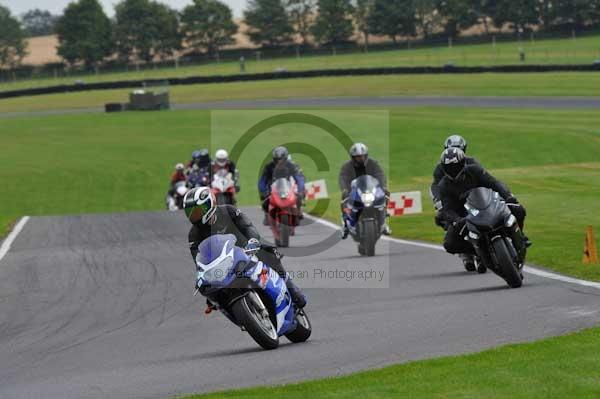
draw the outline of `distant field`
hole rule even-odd
[[[460,132],[470,140],[470,152],[507,183],[528,209],[527,231],[534,242],[529,258],[531,263],[544,265],[558,271],[585,278],[600,280],[600,268],[583,266],[581,262],[584,227],[589,224],[600,226],[600,218],[597,208],[600,191],[600,114],[592,110],[584,111],[435,108],[399,108],[391,110],[390,178],[392,190],[419,189],[425,193],[444,138],[451,132]],[[112,115],[84,115],[3,119],[0,125],[0,140],[3,146],[3,155],[0,159],[0,179],[3,183],[3,194],[0,198],[0,230],[5,230],[10,222],[25,214],[36,215],[126,211],[162,209],[169,174],[174,164],[187,159],[192,150],[204,146],[232,148],[232,135],[223,130],[210,144],[210,113],[203,111],[180,111],[160,113],[132,113]],[[259,164],[277,142],[307,140],[307,128],[292,125],[273,134],[241,161],[242,180],[241,203],[248,205],[257,203],[256,182]],[[433,225],[431,208],[425,196],[425,214],[393,220],[392,226],[396,236],[440,242],[442,231]],[[386,158],[386,143],[372,134],[368,110],[356,110],[347,116],[355,139],[367,142],[372,148],[372,155],[379,159]],[[332,199],[337,200],[335,177],[338,166],[348,155],[338,150],[329,159],[333,169],[325,176],[329,180]],[[309,179],[317,175],[315,166],[305,158],[298,157]],[[333,221],[338,219],[334,205],[327,214]],[[323,148],[330,147],[326,142],[311,140]],[[232,133],[237,130],[236,120],[232,118]]]
[[[257,82],[245,82],[171,87],[171,100],[175,103],[190,103],[263,98],[268,99],[315,97],[430,95],[447,96],[451,95],[466,96],[600,96],[600,73],[596,72],[580,73],[489,74],[407,75],[295,79]],[[103,90],[99,91],[37,96],[0,100],[0,113],[48,110],[59,110],[75,108],[103,108],[104,104],[110,102],[127,102],[130,90]]]
[[[260,61],[251,58],[246,61],[246,69],[248,73],[270,72],[278,68],[284,68],[290,71],[317,69],[399,66],[439,66],[449,63],[462,66],[519,64],[519,49],[523,48],[526,54],[526,64],[590,64],[600,58],[600,36],[592,36],[575,39],[562,39],[531,41],[527,38],[521,42],[499,43],[493,46],[491,40],[489,44],[444,46],[411,50],[404,48],[392,51],[371,52],[367,54],[358,53],[321,56],[307,56],[278,59],[264,59]],[[114,81],[140,79],[149,79],[203,75],[224,75],[240,73],[239,62],[217,62],[204,65],[175,68],[175,67],[136,72],[102,73],[95,75],[72,77],[44,78],[14,82],[0,82],[0,91],[60,84],[69,84],[80,79],[88,83],[106,81]]]

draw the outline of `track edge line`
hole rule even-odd
[[[545,278],[582,286],[600,289],[600,282],[596,282],[574,278],[551,272],[527,265],[523,268],[523,272]],[[444,251],[443,247],[439,245],[425,243],[414,241],[384,236],[381,239],[401,244],[436,250]],[[341,227],[329,221],[312,215],[306,214],[305,216],[314,221],[328,227],[335,229],[339,229]]]

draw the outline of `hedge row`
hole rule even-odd
[[[0,92],[0,99],[26,96],[78,92],[97,90],[122,89],[142,88],[148,86],[168,84],[169,86],[236,82],[259,81],[285,79],[319,77],[364,76],[406,74],[460,74],[483,73],[525,73],[548,72],[593,72],[600,71],[600,64],[584,65],[523,65],[460,67],[449,65],[441,67],[398,67],[376,68],[334,69],[298,71],[287,71],[253,74],[201,76],[150,80],[135,80],[112,82],[104,82],[85,84],[60,85],[45,87]]]

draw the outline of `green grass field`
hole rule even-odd
[[[189,396],[184,399],[239,399],[280,398],[291,399],[318,398],[331,399],[357,397],[368,399],[382,398],[465,399],[550,399],[567,398],[590,399],[600,397],[600,363],[596,350],[600,340],[600,329],[596,328],[577,333],[527,344],[510,345],[474,354],[413,362],[336,378],[330,378],[296,384],[220,392],[204,395]]]
[[[426,95],[445,96],[600,96],[600,73],[594,72],[581,73],[498,74],[426,75],[401,75],[298,79],[183,86],[171,87],[171,101],[175,103],[188,103],[232,100],[271,99],[309,97],[380,96],[422,96]],[[99,91],[24,97],[0,100],[0,113],[73,109],[94,107],[99,108],[110,102],[128,102],[130,90],[103,90]]]
[[[335,110],[317,112],[346,130],[353,140],[362,140],[369,144],[372,156],[387,164],[392,190],[426,190],[444,138],[450,133],[459,132],[470,141],[470,152],[506,183],[528,208],[527,232],[535,243],[529,253],[529,261],[574,276],[600,281],[600,266],[581,265],[584,227],[589,224],[600,226],[600,217],[597,210],[600,193],[600,114],[594,110],[562,111],[558,110],[474,109],[421,107],[390,109],[389,139],[381,131],[387,128],[381,112],[370,110]],[[187,159],[191,151],[202,146],[231,148],[242,132],[273,111],[253,112],[210,113],[206,111],[171,111],[173,112],[76,115],[3,119],[0,128],[3,155],[0,159],[0,179],[3,183],[3,194],[0,198],[0,231],[6,231],[19,216],[153,210],[162,209],[169,175],[174,164]],[[530,344],[513,345],[470,355],[415,362],[343,377],[292,385],[210,394],[207,398],[302,397],[342,398],[359,395],[366,398],[396,397],[427,398],[597,398],[600,394],[600,362],[595,350],[600,343],[600,328]],[[311,144],[326,153],[331,169],[318,174],[316,166],[304,155],[293,155],[302,165],[309,180],[318,177],[327,179],[333,200],[325,216],[337,221],[335,180],[338,165],[348,156],[331,138],[320,136],[320,130],[297,124],[272,129],[246,147],[240,159],[242,186],[239,200],[246,205],[257,204],[255,184],[259,166],[274,144],[296,142]],[[440,242],[442,231],[433,225],[433,215],[425,195],[423,215],[393,219],[394,235],[407,238]]]
[[[322,56],[309,56],[278,59],[247,60],[246,68],[248,73],[271,72],[278,68],[284,68],[290,71],[340,68],[410,66],[440,66],[450,62],[460,66],[485,66],[498,65],[519,64],[519,48],[523,48],[526,54],[526,64],[590,64],[600,58],[600,36],[590,36],[577,39],[562,39],[531,41],[529,37],[520,43],[516,42],[499,43],[493,47],[491,39],[488,44],[444,46],[410,50],[405,47],[392,51],[382,51],[365,54],[358,53]],[[136,72],[109,73],[79,77],[49,78],[0,83],[0,90],[11,90],[60,84],[70,84],[80,79],[88,83],[94,82],[193,76],[221,75],[236,74],[240,71],[238,62],[215,63],[174,69],[176,67]]]
[[[430,174],[439,156],[443,139],[451,132],[460,132],[470,140],[470,152],[477,157],[496,175],[505,181],[528,208],[527,232],[535,243],[528,261],[579,277],[600,280],[600,267],[581,265],[584,227],[589,224],[600,226],[597,208],[600,191],[600,130],[600,115],[594,111],[561,111],[441,108],[402,108],[391,110],[391,131],[389,147],[382,137],[370,133],[380,128],[371,111],[331,112],[332,117],[345,120],[353,139],[369,143],[373,157],[386,159],[389,150],[390,181],[392,190],[419,189],[425,192],[430,181]],[[235,133],[244,130],[253,114],[231,113],[229,125],[210,140],[210,116],[208,112],[180,111],[157,113],[130,113],[114,115],[84,115],[5,119],[0,126],[0,139],[5,154],[0,160],[0,179],[3,183],[4,194],[0,199],[0,226],[4,229],[19,216],[161,209],[169,175],[174,164],[187,159],[193,149],[204,146],[232,148]],[[338,165],[347,157],[342,148],[317,137],[320,131],[299,125],[274,130],[256,142],[240,159],[242,185],[241,202],[248,205],[257,203],[255,184],[260,163],[276,143],[302,140],[328,149],[327,156],[332,166],[330,172],[317,174],[315,166],[306,157],[298,156],[309,180],[316,176],[328,178],[332,198],[336,199],[335,180]],[[440,242],[443,232],[433,225],[431,210],[425,197],[425,214],[393,220],[392,226],[397,236]],[[336,206],[332,205],[326,215],[337,221]]]

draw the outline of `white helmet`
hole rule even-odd
[[[365,144],[361,143],[354,143],[350,149],[349,153],[354,167],[365,167],[368,160],[368,148]]]
[[[225,166],[228,160],[228,155],[227,151],[223,149],[220,149],[216,151],[215,155],[215,159],[216,163],[220,166]]]
[[[351,146],[349,153],[351,157],[359,156],[364,155],[364,156],[368,155],[368,148],[365,144],[361,143],[356,143]]]
[[[178,171],[182,171],[186,168],[185,167],[183,163],[177,163],[175,167],[176,170]]]

